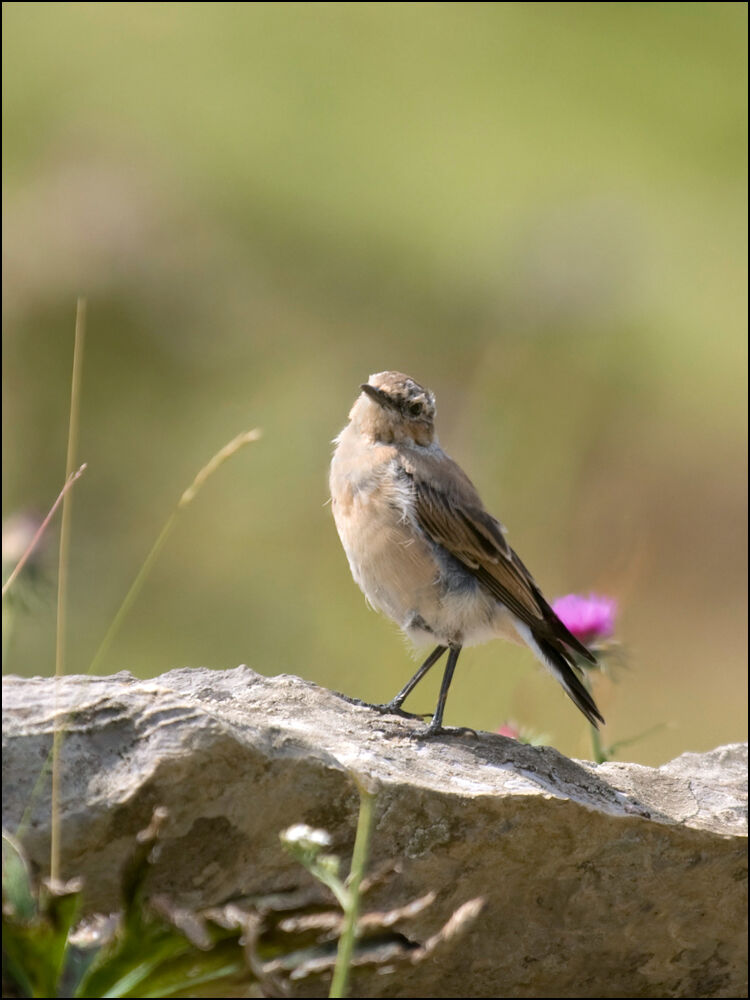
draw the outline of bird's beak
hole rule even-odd
[[[375,402],[381,406],[385,407],[390,402],[388,396],[381,390],[367,383],[360,385],[360,389],[364,392]]]

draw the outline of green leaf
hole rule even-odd
[[[114,938],[101,949],[83,976],[74,995],[78,998],[142,997],[173,997],[188,990],[192,996],[199,985],[210,989],[208,995],[221,995],[221,987],[230,979],[238,979],[246,983],[255,978],[251,971],[250,946],[254,945],[258,919],[232,906],[202,914],[174,906],[161,896],[146,903],[144,887],[150,867],[151,853],[166,817],[165,811],[157,809],[148,828],[138,835],[136,848],[125,866],[122,884],[123,912]]]
[[[3,910],[10,907],[14,915],[21,920],[30,921],[36,913],[36,903],[32,889],[31,879],[27,863],[20,844],[10,835],[3,831],[2,838],[2,876]]]
[[[76,882],[63,885],[48,883],[40,890],[38,911],[31,920],[23,920],[10,910],[2,912],[3,950],[6,972],[28,996],[49,998],[57,996],[58,983],[64,966],[68,944],[68,936],[79,909],[80,897],[80,885]]]

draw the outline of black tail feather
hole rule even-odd
[[[567,694],[594,727],[598,728],[599,724],[604,724],[604,720],[592,696],[578,676],[576,669],[569,660],[569,654],[557,647],[551,641],[536,637],[536,642],[547,664],[561,684]]]

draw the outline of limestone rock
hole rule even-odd
[[[616,763],[598,766],[490,734],[453,734],[427,742],[419,739],[422,723],[387,716],[292,676],[265,678],[243,666],[224,672],[184,668],[144,682],[124,673],[106,677],[65,677],[57,689],[52,679],[3,678],[3,826],[19,834],[36,867],[44,872],[49,852],[49,781],[38,779],[49,753],[55,716],[64,728],[62,767],[63,876],[84,876],[90,910],[114,910],[121,863],[157,804],[170,810],[167,830],[152,887],[189,906],[212,904],[236,896],[310,887],[310,877],[280,847],[278,832],[299,821],[330,831],[336,852],[346,857],[352,846],[358,805],[353,772],[378,786],[371,869],[394,862],[397,870],[369,892],[364,909],[399,907],[433,890],[438,900],[408,921],[408,939],[422,944],[466,901],[483,896],[485,906],[474,924],[423,964],[388,974],[357,970],[352,996],[498,997],[746,997],[746,745],[732,745],[704,754],[685,754],[659,769]],[[327,996],[327,983],[307,981],[299,986],[298,996]]]

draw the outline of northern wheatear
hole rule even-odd
[[[570,633],[545,600],[533,578],[506,540],[504,527],[486,511],[475,488],[460,467],[442,451],[434,430],[435,402],[433,394],[401,372],[383,372],[369,376],[349,413],[349,423],[338,437],[329,475],[334,518],[354,578],[371,605],[394,620],[415,644],[438,644],[413,677],[384,709],[400,715],[405,698],[447,650],[449,654],[436,708],[427,734],[441,731],[446,698],[461,648],[499,637],[528,645],[594,727],[604,719],[576,671],[575,654],[595,663],[595,657]]]

